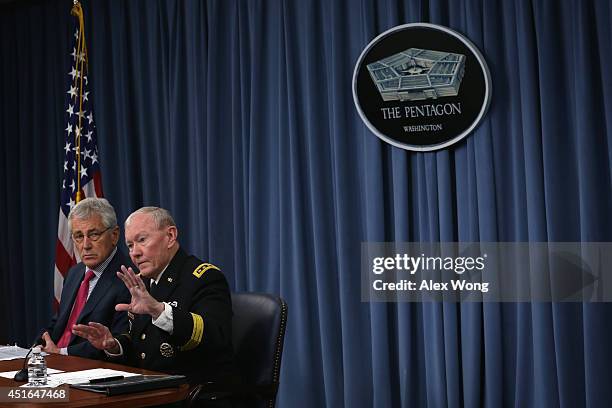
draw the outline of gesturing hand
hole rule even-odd
[[[91,322],[87,325],[81,324],[74,325],[72,332],[76,335],[86,339],[96,348],[100,350],[106,350],[112,353],[116,354],[119,352],[119,348],[108,327],[96,322]]]
[[[133,272],[132,268],[127,268],[122,265],[121,268],[122,272],[117,272],[117,276],[122,280],[128,289],[131,295],[131,300],[130,304],[117,304],[114,310],[121,311],[128,311],[137,314],[149,314],[155,319],[164,311],[164,305],[150,295],[141,277]]]

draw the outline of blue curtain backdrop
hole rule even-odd
[[[470,304],[432,303],[370,304],[360,302],[360,245],[361,241],[612,241],[612,11],[609,1],[345,0],[283,0],[133,1],[84,1],[92,85],[105,194],[123,219],[139,205],[161,205],[171,210],[179,225],[181,242],[190,251],[223,267],[233,289],[280,293],[290,306],[279,399],[279,407],[476,407],[607,406],[612,399],[612,307],[608,304]],[[70,1],[30,1],[0,5],[0,192],[1,340],[26,344],[50,317],[54,250],[63,157],[63,108]],[[398,24],[420,21],[443,24],[468,36],[486,56],[493,80],[493,100],[485,122],[460,144],[435,153],[409,153],[382,143],[361,122],[352,103],[351,84],[352,69],[363,47],[379,33]]]

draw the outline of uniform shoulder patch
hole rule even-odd
[[[208,263],[203,263],[199,265],[198,265],[193,272],[193,275],[199,278],[207,271],[210,269],[214,269],[218,271],[220,271],[220,269],[216,266],[212,264]]]

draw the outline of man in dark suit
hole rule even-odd
[[[51,353],[67,354],[96,359],[104,358],[104,354],[82,338],[72,334],[72,328],[75,324],[93,321],[102,322],[114,333],[124,333],[128,328],[127,313],[114,310],[116,304],[131,301],[129,292],[116,273],[122,265],[128,264],[129,260],[117,247],[119,232],[115,211],[105,198],[86,198],[78,203],[69,213],[68,222],[74,244],[81,261],[69,270],[65,278],[58,312],[54,317],[42,337],[45,343],[42,350]]]
[[[211,381],[224,382],[236,382],[236,375],[231,337],[231,325],[232,311],[228,283],[219,268],[188,254],[179,246],[177,229],[173,219],[167,210],[155,207],[144,207],[131,214],[125,222],[125,236],[131,259],[141,272],[137,276],[131,268],[124,266],[118,274],[130,291],[131,301],[117,306],[118,310],[129,311],[130,331],[119,336],[113,334],[105,325],[94,322],[75,326],[74,333],[87,339],[96,347],[122,362],[149,369],[187,376],[190,383]]]

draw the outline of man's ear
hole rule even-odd
[[[119,226],[115,226],[112,230],[111,232],[112,236],[112,241],[114,246],[117,246],[118,240],[119,240],[120,232]]]
[[[168,238],[168,248],[172,247],[176,242],[177,241],[178,233],[176,226],[169,226],[168,228],[167,226],[166,234]]]

